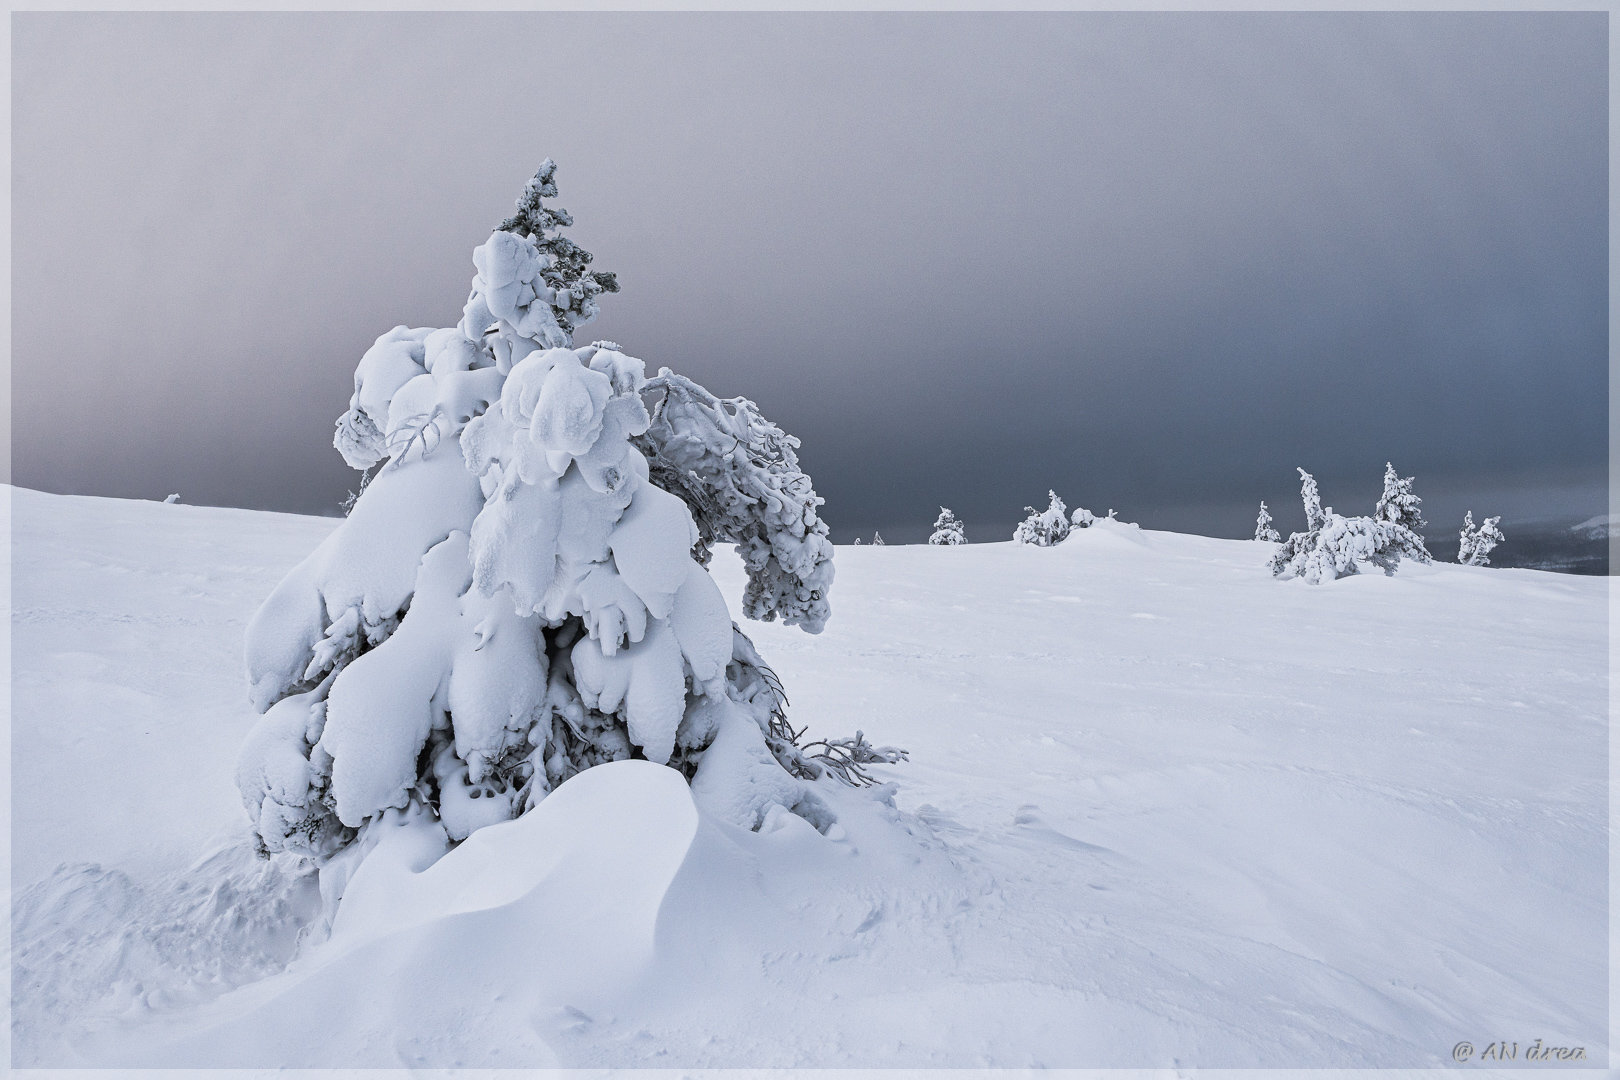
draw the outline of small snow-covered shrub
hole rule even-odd
[[[1029,516],[1014,529],[1013,540],[1020,543],[1037,546],[1052,546],[1067,538],[1072,526],[1066,515],[1066,506],[1054,491],[1049,491],[1049,507],[1043,511],[1038,511],[1033,507],[1025,507]]]
[[[1304,533],[1293,533],[1279,546],[1270,563],[1272,575],[1298,577],[1315,584],[1357,573],[1362,564],[1371,564],[1392,575],[1404,555],[1427,563],[1428,555],[1419,536],[1403,525],[1370,517],[1347,517],[1322,509],[1315,479],[1300,468],[1302,501],[1306,512],[1308,527]]]
[[[873,540],[872,542],[873,546],[884,546],[885,542],[881,536],[881,532],[875,531]]]
[[[592,257],[557,232],[572,219],[540,201],[556,194],[549,158],[509,218],[472,255],[477,272],[459,325],[443,329],[394,328],[362,356],[333,443],[352,467],[374,471],[340,526],[278,586],[249,623],[246,651],[252,702],[264,715],[245,741],[236,777],[262,849],[323,859],[351,842],[387,809],[417,804],[433,813],[452,841],[523,812],[579,770],[637,756],[681,770],[701,807],[749,828],[780,806],[825,829],[833,817],[812,786],[822,776],[862,783],[867,765],[904,756],[858,739],[805,744],[784,719],[781,687],[731,617],[705,565],[712,543],[735,543],[747,570],[745,613],[818,632],[828,619],[833,553],[810,480],[798,467],[792,440],[741,397],[724,401],[666,369],[648,380],[643,363],[608,341],[573,349],[572,332],[596,314],[595,296],[618,289],[613,275],[585,270]]]
[[[1504,541],[1505,537],[1497,527],[1501,519],[1499,515],[1488,518],[1476,528],[1470,511],[1465,511],[1465,519],[1460,536],[1458,562],[1467,565],[1490,566],[1489,554],[1496,546]]]
[[[954,546],[966,543],[963,523],[950,510],[942,506],[928,541],[929,545],[942,546]]]
[[[1095,520],[1094,515],[1087,509],[1083,507],[1077,507],[1073,512],[1070,519],[1073,528],[1083,529],[1091,526]]]
[[[1255,529],[1254,540],[1264,542],[1281,542],[1281,537],[1272,524],[1273,520],[1264,501],[1261,501]]]

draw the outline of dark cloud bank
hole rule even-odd
[[[920,541],[941,502],[954,507],[976,539],[1000,539],[1045,491],[1155,527],[1245,536],[1264,497],[1285,530],[1298,524],[1296,464],[1316,471],[1326,501],[1342,511],[1370,512],[1386,459],[1412,474],[1441,533],[1465,510],[1569,523],[1607,509],[1607,29],[1603,13],[1543,14],[580,15],[14,15],[14,480],[48,490],[330,513],[356,479],[329,446],[356,359],[392,325],[451,325],[467,292],[471,256],[543,155],[555,156],[573,235],[624,283],[588,332],[729,394],[746,394],[799,437],[839,541],[880,528],[891,541]]]

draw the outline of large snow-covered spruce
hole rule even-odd
[[[385,810],[414,803],[434,811],[452,841],[523,812],[572,775],[595,764],[639,756],[681,770],[702,806],[748,828],[780,805],[825,829],[833,816],[811,788],[815,778],[895,756],[856,739],[811,754],[783,718],[781,688],[732,619],[704,565],[711,543],[736,543],[749,573],[745,612],[819,631],[828,617],[832,548],[815,508],[821,503],[792,453],[796,444],[743,399],[722,400],[666,369],[648,380],[643,363],[608,342],[572,348],[572,332],[596,314],[595,296],[618,289],[612,275],[584,270],[592,257],[559,234],[570,217],[541,203],[556,192],[549,159],[519,200],[518,213],[475,250],[472,291],[456,328],[390,330],[362,358],[333,443],[353,468],[376,471],[342,525],[280,583],[247,628],[247,663],[253,704],[265,714],[244,744],[236,778],[263,849],[324,858],[348,843]]]

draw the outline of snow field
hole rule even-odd
[[[224,510],[13,492],[13,1043],[16,1065],[1125,1066],[1434,1066],[1462,1039],[1539,1038],[1606,1060],[1606,581],[1528,571],[1412,564],[1317,585],[1269,577],[1269,545],[1149,532],[1100,520],[1051,549],[1002,544],[839,549],[837,615],[816,638],[776,624],[744,623],[788,690],[793,723],[907,747],[911,763],[878,770],[895,784],[893,809],[865,792],[840,792],[829,837],[784,813],[753,834],[698,812],[675,774],[641,761],[587,769],[517,821],[484,829],[451,853],[416,821],[389,830],[348,882],[329,938],[312,880],[245,855],[248,825],[231,775],[252,717],[241,672],[242,633],[255,607],[336,522]],[[719,551],[714,574],[734,613],[745,577],[739,560]]]

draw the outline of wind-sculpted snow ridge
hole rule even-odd
[[[766,669],[736,627],[705,565],[711,543],[734,543],[748,570],[743,613],[819,632],[828,619],[833,551],[814,490],[793,453],[798,444],[743,398],[723,400],[666,368],[649,381],[644,364],[608,341],[573,349],[570,332],[596,313],[594,296],[618,289],[612,276],[583,270],[591,256],[554,233],[572,219],[539,203],[556,192],[549,160],[519,201],[519,211],[473,253],[476,275],[459,325],[444,329],[397,327],[378,339],[357,365],[349,410],[338,422],[333,443],[353,468],[375,471],[342,524],[277,587],[247,628],[247,660],[253,705],[266,714],[244,746],[236,778],[263,850],[329,859],[386,810],[425,806],[454,841],[522,813],[583,768],[636,757],[678,769],[704,806],[745,827],[757,828],[774,807],[784,807],[825,829],[834,819],[812,787],[824,775],[860,784],[870,764],[904,759],[859,739],[824,741],[796,756],[799,735],[780,720],[780,701],[756,691]]]
[[[691,993],[693,972],[706,973],[702,985],[724,985],[734,951],[785,945],[832,961],[846,946],[847,931],[870,913],[873,902],[903,878],[939,891],[928,902],[966,905],[990,888],[982,871],[964,875],[926,830],[883,800],[835,790],[841,821],[822,836],[803,819],[778,806],[756,831],[741,830],[699,810],[699,793],[675,772],[646,761],[617,761],[579,774],[528,814],[482,829],[458,845],[426,808],[389,809],[361,841],[336,855],[320,873],[323,892],[341,891],[341,901],[319,920],[308,876],[300,880],[303,920],[322,929],[320,944],[286,963],[299,921],[290,919],[282,938],[266,944],[257,983],[232,991],[240,977],[164,1004],[143,998],[134,1010],[141,1038],[123,1041],[111,1006],[89,1012],[95,1020],[72,1047],[28,1044],[27,1060],[70,1061],[127,1067],[366,1067],[388,1063],[407,1066],[555,1067],[577,1057],[581,1031],[615,1032],[638,1013],[651,1019]],[[29,1011],[29,1032],[62,1039],[65,1025]],[[735,972],[759,995],[780,995],[772,981]],[[219,909],[228,918],[246,906],[229,895]],[[708,1024],[716,1037],[737,1038],[730,1024]],[[217,950],[217,934],[199,941],[194,952]]]

